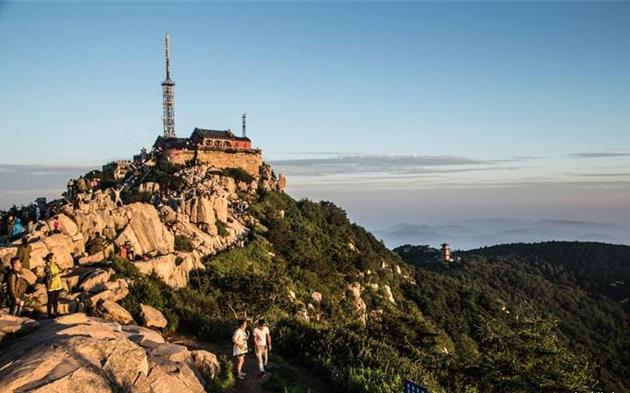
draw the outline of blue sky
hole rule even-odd
[[[0,2],[0,87],[0,189],[0,207],[32,196],[10,179],[29,165],[64,167],[97,166],[110,159],[126,157],[151,144],[161,130],[160,82],[163,78],[163,33],[171,32],[173,76],[176,83],[176,127],[179,135],[188,135],[194,127],[240,129],[240,114],[247,109],[250,137],[280,169],[289,174],[289,189],[294,195],[339,200],[357,220],[376,226],[396,223],[408,218],[418,222],[488,215],[497,216],[630,221],[630,3],[467,2],[463,3],[260,2],[244,3],[176,2],[95,3],[61,2]],[[398,208],[391,211],[383,204],[392,199]],[[54,186],[48,178],[46,190]]]

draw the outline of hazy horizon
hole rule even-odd
[[[0,50],[3,55],[0,104],[0,209],[32,201],[36,196],[57,197],[69,179],[113,159],[130,157],[142,147],[150,147],[161,131],[161,81],[164,77],[163,34],[171,34],[173,77],[176,83],[176,129],[179,136],[188,136],[194,127],[240,130],[240,113],[248,111],[248,134],[275,169],[288,175],[288,192],[297,198],[328,199],[343,207],[356,222],[380,233],[400,223],[439,226],[486,218],[538,221],[548,219],[620,224],[624,228],[630,223],[630,45],[630,3],[201,3],[148,3],[0,2]],[[616,234],[591,233],[630,243],[625,229]]]

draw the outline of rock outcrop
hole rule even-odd
[[[19,333],[25,333],[30,331],[34,329],[39,326],[39,323],[29,318],[12,316],[5,312],[0,309],[0,342],[8,335]]]
[[[154,273],[159,277],[167,284],[172,287],[179,288],[187,286],[190,272],[197,270],[205,270],[205,266],[200,261],[199,255],[195,252],[190,253],[184,252],[176,252],[176,253],[160,256],[144,261],[136,261],[132,262],[138,269],[140,273],[147,275]]]
[[[110,188],[98,189],[88,193],[74,191],[67,203],[60,205],[49,219],[38,223],[28,236],[30,240],[30,270],[41,279],[44,273],[44,256],[53,252],[57,264],[66,272],[77,265],[86,266],[98,264],[123,247],[130,247],[142,272],[157,271],[169,285],[180,287],[187,285],[188,279],[187,274],[196,269],[203,269],[201,258],[231,247],[242,245],[249,231],[248,226],[253,220],[248,211],[250,200],[243,195],[255,196],[259,190],[283,190],[287,180],[281,175],[277,177],[269,165],[262,165],[258,174],[251,181],[236,180],[210,164],[181,167],[173,176],[182,180],[183,188],[175,190],[153,181],[143,181],[135,178],[150,167],[128,167],[120,180],[128,191],[151,195],[151,203],[138,202],[120,205],[113,201],[120,192]],[[0,247],[0,262],[7,266],[11,257],[15,255],[19,241],[8,247]],[[175,236],[185,237],[193,249],[175,249]],[[100,247],[93,247],[97,235]],[[155,266],[164,261],[166,266]],[[181,251],[187,251],[189,255],[182,255]]]
[[[112,301],[106,300],[100,300],[96,305],[96,309],[99,314],[105,319],[117,322],[121,324],[128,324],[133,322],[133,318],[129,312],[124,308],[120,305]]]
[[[23,392],[105,393],[110,392],[154,393],[183,391],[197,393],[205,392],[204,385],[220,371],[215,355],[204,351],[189,351],[183,346],[166,343],[161,335],[151,330],[134,325],[122,326],[115,322],[107,322],[80,314],[72,314],[43,322],[38,326],[26,318],[11,317],[0,311],[0,327],[12,325],[22,328],[12,328],[22,333],[20,340],[8,341],[0,354],[0,393]],[[24,336],[24,326],[30,326],[31,332]]]
[[[365,325],[367,322],[367,305],[361,297],[361,293],[362,287],[357,281],[353,283],[348,285],[347,290],[349,297],[351,303],[355,311],[356,316],[358,321]]]
[[[124,206],[124,214],[128,219],[128,224],[117,237],[115,241],[117,245],[121,246],[128,242],[133,246],[135,252],[139,254],[166,254],[174,251],[174,236],[164,225],[161,221],[157,211],[152,205],[143,203],[134,203],[129,205]]]
[[[140,306],[141,311],[140,316],[144,325],[144,326],[151,327],[163,328],[167,326],[168,322],[162,313],[158,310],[148,305],[142,304]]]

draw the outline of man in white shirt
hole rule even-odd
[[[235,331],[232,338],[233,346],[233,355],[236,359],[236,364],[237,378],[241,380],[245,379],[246,373],[243,373],[242,370],[245,360],[245,356],[248,351],[247,342],[248,338],[248,334],[246,330],[247,326],[247,321],[243,319],[239,321],[238,327]]]
[[[267,327],[264,319],[260,319],[257,324],[257,326],[253,331],[255,347],[256,356],[257,356],[260,374],[260,378],[264,376],[267,368],[268,358],[268,354],[271,349],[271,337],[269,328]]]

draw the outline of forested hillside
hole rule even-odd
[[[403,246],[396,249],[403,259],[416,266],[417,285],[409,288],[409,294],[416,298],[422,309],[452,336],[472,337],[476,344],[482,343],[477,337],[478,328],[484,321],[486,312],[494,308],[513,314],[515,310],[528,316],[543,317],[560,332],[559,338],[575,355],[588,357],[599,390],[625,392],[630,384],[630,344],[628,306],[630,270],[630,247],[595,243],[563,242],[549,242],[537,244],[510,244],[474,250],[458,254],[461,258],[460,263],[444,264],[431,257],[426,247]]]
[[[302,365],[332,381],[338,392],[400,392],[405,378],[428,386],[431,392],[497,392],[590,391],[594,385],[624,391],[625,366],[620,359],[626,359],[623,329],[627,324],[623,310],[612,301],[594,300],[586,292],[548,281],[543,277],[519,268],[520,262],[496,262],[480,255],[465,255],[461,263],[449,267],[438,264],[408,264],[361,227],[349,222],[344,211],[328,202],[295,201],[285,194],[272,192],[260,196],[251,209],[257,220],[244,247],[222,252],[204,259],[206,270],[192,273],[190,287],[175,290],[162,284],[156,277],[137,276],[125,263],[113,263],[120,274],[136,276],[123,306],[135,313],[140,302],[152,305],[166,313],[171,330],[209,341],[228,341],[235,315],[264,316],[271,321],[276,337],[275,349],[293,363]],[[572,305],[585,311],[570,320],[550,306],[555,302],[567,308]],[[608,356],[592,345],[607,345]],[[288,392],[305,392],[298,387],[288,387]],[[598,364],[605,363],[611,368],[605,372]],[[596,319],[585,310],[597,312]],[[605,321],[607,327],[593,327]]]

